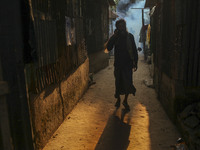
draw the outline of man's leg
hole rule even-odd
[[[128,100],[128,95],[130,94],[125,94],[125,98],[124,99],[123,104],[125,108],[125,109],[130,110],[127,100]]]
[[[125,97],[123,103],[129,104],[127,102],[127,101],[129,94],[125,94]]]
[[[120,103],[121,101],[119,92],[120,90],[120,70],[119,69],[115,67],[114,71],[115,81],[115,98],[117,98],[117,100],[115,104],[115,105],[117,108],[120,107]]]
[[[121,103],[120,95],[117,99],[116,103],[115,104],[115,105],[117,108],[120,107],[120,101]]]

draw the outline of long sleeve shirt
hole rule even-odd
[[[134,37],[132,34],[127,32],[128,33],[124,35],[120,34],[115,34],[112,36],[110,38],[107,44],[107,48],[109,51],[113,49],[114,46],[114,55],[115,59],[114,62],[114,66],[118,68],[122,68],[126,67],[131,68],[137,67],[138,59],[138,54],[135,42]],[[127,38],[129,38],[131,42],[131,43],[133,58],[130,55],[130,53],[128,49],[127,42]]]

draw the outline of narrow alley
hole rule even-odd
[[[92,149],[101,150],[126,150],[124,149],[133,150],[169,150],[171,145],[175,144],[177,140],[180,136],[174,125],[170,121],[157,98],[155,90],[146,86],[143,81],[151,81],[148,64],[144,62],[142,53],[140,56],[138,70],[134,74],[134,84],[137,89],[136,96],[131,95],[129,98],[130,112],[125,111],[123,106],[116,110],[115,106],[114,89],[113,63],[113,59],[110,59],[110,63],[108,67],[93,76],[96,84],[90,86],[89,90],[85,94],[78,104],[75,107],[51,138],[43,150],[94,150]]]
[[[178,150],[182,147],[189,148],[185,150],[200,150],[200,13],[200,1],[178,0],[41,0],[7,0],[1,2],[0,9],[0,150],[173,150]],[[122,105],[116,110],[116,99],[120,100],[119,94],[122,94],[122,100],[127,109]],[[127,93],[134,93],[136,88],[136,95],[129,95],[128,100],[129,106],[126,102],[128,94],[122,90],[121,86],[131,91]],[[132,71],[138,70],[133,73],[134,87],[132,83]],[[121,69],[126,71],[121,74]],[[122,77],[124,82],[120,84]],[[113,63],[116,65],[114,70]]]

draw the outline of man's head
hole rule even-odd
[[[122,30],[120,31],[125,30],[126,30],[126,21],[123,19],[121,19],[117,21],[115,25],[117,30]]]

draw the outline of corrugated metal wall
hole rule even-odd
[[[190,149],[198,149],[200,144],[198,140],[197,134],[192,134],[199,131],[198,126],[192,128],[185,124],[186,121],[189,117],[194,118],[198,121],[198,117],[194,116],[199,113],[198,112],[197,104],[200,102],[200,1],[178,0],[158,0],[155,12],[151,18],[151,48],[154,54],[154,84],[160,101],[162,105],[165,109],[168,115],[174,122],[182,133],[182,135],[188,145]],[[180,117],[185,113],[187,117]],[[194,115],[190,112],[195,112]]]
[[[85,33],[87,42],[88,54],[91,54],[99,51],[103,51],[104,47],[104,43],[108,40],[109,32],[109,18],[108,6],[109,8],[108,1],[106,0],[101,0],[103,1],[95,0],[85,0],[85,4],[87,7],[84,12],[86,13],[84,14],[85,20],[85,25],[86,23]]]
[[[158,5],[154,14],[151,20],[152,27],[151,42],[151,48],[154,53],[154,61],[155,65],[160,71],[164,73],[170,78],[176,80],[182,84],[186,87],[195,87],[200,86],[200,60],[199,44],[200,34],[199,27],[200,23],[199,18],[199,4],[200,2],[198,1],[191,2],[186,0],[178,0],[174,1],[164,1]],[[157,78],[159,78],[159,74],[156,74]]]
[[[200,1],[186,1],[185,3],[187,11],[186,16],[186,38],[184,42],[186,42],[185,47],[186,45],[186,50],[185,54],[186,58],[186,68],[187,66],[186,72],[186,76],[185,85],[189,87],[200,87]]]
[[[33,65],[27,65],[26,73],[29,90],[31,92],[38,93],[51,84],[57,83],[68,76],[72,72],[81,64],[85,61],[87,57],[87,53],[85,43],[84,32],[83,15],[82,17],[83,4],[82,0],[64,0],[60,1],[52,0],[46,0],[42,1],[38,0],[30,0],[31,9],[33,16],[33,27],[31,30],[33,31],[35,39],[34,40],[35,45],[38,57],[38,61]],[[71,45],[67,45],[66,40],[66,22],[65,17],[69,18],[71,22],[71,28],[75,29],[75,42]]]

